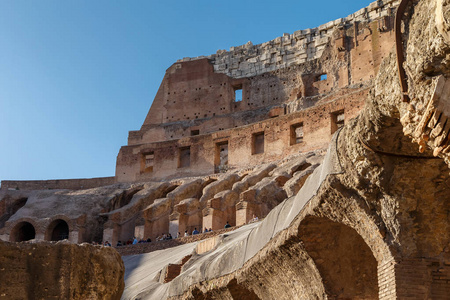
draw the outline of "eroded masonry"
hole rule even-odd
[[[222,228],[227,220],[233,225],[245,224],[255,213],[262,218],[287,195],[284,186],[297,171],[289,173],[282,179],[278,179],[273,189],[283,191],[272,204],[267,204],[255,184],[260,180],[270,178],[270,170],[259,175],[243,188],[233,188],[233,183],[239,185],[247,175],[255,173],[254,167],[270,163],[279,164],[287,157],[325,149],[335,131],[356,115],[362,108],[369,89],[384,57],[388,54],[395,41],[393,30],[397,0],[375,3],[345,18],[330,22],[317,28],[296,31],[259,45],[249,43],[205,57],[185,58],[172,65],[166,72],[156,96],[141,129],[129,132],[128,145],[121,148],[118,155],[115,178],[55,181],[2,181],[2,191],[8,190],[1,203],[3,219],[3,240],[22,240],[34,229],[37,239],[53,240],[55,236],[68,237],[75,242],[107,239],[111,241],[126,240],[133,236],[154,238],[164,232],[175,234],[196,228]],[[82,190],[109,185],[115,182],[121,183],[129,188],[114,195],[115,200],[107,199],[98,202],[85,214],[81,208],[78,215],[66,205],[48,203],[68,197],[82,204],[93,191],[61,192],[59,197],[49,190],[46,195],[34,196],[32,191],[44,189],[71,189]],[[15,213],[33,197],[44,198],[43,204],[53,208],[54,217],[36,212],[34,208],[21,217]],[[131,184],[147,181],[158,187],[146,192],[143,185]],[[145,194],[143,204],[133,205],[140,194]],[[231,190],[232,194],[216,195]]]
[[[124,257],[126,277],[123,299],[298,299],[447,299],[450,292],[450,199],[448,195],[450,155],[450,80],[445,79],[449,75],[450,39],[450,5],[447,0],[393,1],[378,1],[349,16],[312,29],[298,31],[259,45],[249,43],[205,57],[183,58],[168,68],[141,130],[129,132],[128,145],[121,147],[117,159],[115,177],[64,181],[2,181],[0,196],[0,239],[10,241],[69,239],[76,243],[107,240],[115,244],[133,237],[154,239],[164,233],[192,232],[196,228],[222,229],[226,223],[240,228],[201,242],[197,240],[155,255]],[[249,224],[255,214],[264,221]]]
[[[186,58],[175,63],[167,70],[154,101],[140,130],[129,132],[128,145],[121,148],[117,160],[116,179],[122,182],[204,175],[276,161],[293,154],[321,149],[327,146],[333,133],[347,121],[355,116],[361,109],[371,81],[377,72],[383,58],[388,54],[394,43],[393,24],[396,1],[385,1],[380,5],[374,4],[346,18],[330,22],[317,28],[298,31],[259,45],[247,44],[232,48],[228,51],[220,50],[208,57]]]

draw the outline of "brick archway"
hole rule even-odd
[[[377,262],[371,250],[362,237],[352,228],[339,222],[334,222],[327,218],[312,216],[307,216],[301,223],[299,227],[299,236],[307,252],[313,260],[322,278],[326,294],[331,298],[348,299],[378,299]]]
[[[10,241],[15,242],[20,242],[35,239],[36,235],[36,231],[34,226],[30,222],[24,221],[23,221],[16,224],[11,231],[10,236]]]
[[[68,223],[64,220],[60,219],[56,219],[51,222],[47,228],[45,236],[45,240],[53,241],[57,241],[67,239],[69,238],[69,227]]]

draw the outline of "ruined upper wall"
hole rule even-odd
[[[72,190],[86,189],[104,186],[111,185],[115,183],[115,177],[97,177],[99,178],[77,179],[70,179],[48,180],[5,180],[1,181],[1,190],[6,190],[10,189],[15,190],[31,190],[54,189],[74,189]]]
[[[383,1],[375,1],[368,6],[352,14],[345,18],[341,18],[327,23],[318,27],[304,30],[299,30],[291,34],[286,33],[282,36],[275,39],[258,45],[254,45],[250,42],[244,45],[230,48],[230,51],[222,50],[218,50],[217,53],[209,56],[201,56],[193,58],[183,58],[177,62],[182,62],[200,59],[207,58],[214,64],[214,72],[223,73],[231,77],[237,78],[254,76],[288,67],[295,64],[300,64],[315,59],[320,58],[332,34],[335,29],[341,29],[356,23],[368,23],[378,19],[392,15],[392,9],[398,6],[400,0],[387,0]]]
[[[221,51],[209,57],[189,59],[174,64],[168,68],[145,120],[140,130],[130,132],[127,146],[121,147],[116,166],[116,178],[118,182],[168,178],[179,176],[196,176],[210,174],[218,168],[218,147],[229,143],[228,166],[241,167],[248,164],[259,164],[276,160],[282,155],[296,150],[307,151],[318,149],[328,143],[338,115],[347,119],[357,114],[368,90],[383,60],[393,48],[395,37],[393,30],[397,1],[375,3],[346,18],[331,22],[317,28],[294,33],[260,45],[247,45],[233,48],[230,52]],[[302,143],[294,147],[290,141],[294,126],[303,124],[304,136]],[[253,151],[255,136],[261,139],[264,132],[264,150]],[[313,118],[293,113],[308,110],[319,119],[310,123]],[[232,134],[219,140],[215,138],[217,132],[227,132]],[[222,70],[217,70],[226,60],[234,61]],[[283,123],[270,125],[265,128],[266,120]],[[284,123],[284,115],[295,118]],[[249,132],[243,128],[247,125],[255,128]],[[191,163],[181,163],[186,155]]]

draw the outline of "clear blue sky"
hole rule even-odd
[[[40,1],[2,0],[0,4],[0,180],[55,179],[113,176],[115,172],[115,162],[120,146],[126,145],[128,132],[140,128],[167,68],[179,58],[206,55],[251,41],[257,44],[300,29],[311,28],[350,14],[368,5],[373,1],[340,0],[302,1],[233,1],[74,1]]]

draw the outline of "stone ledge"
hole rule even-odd
[[[179,245],[191,243],[212,238],[224,233],[228,232],[233,231],[239,228],[244,225],[240,225],[242,226],[237,226],[206,233],[203,233],[195,235],[191,235],[187,237],[182,237],[170,240],[160,241],[153,241],[150,243],[142,243],[134,245],[129,245],[114,247],[118,252],[121,256],[134,255],[152,252],[158,250],[162,250],[178,246]]]

